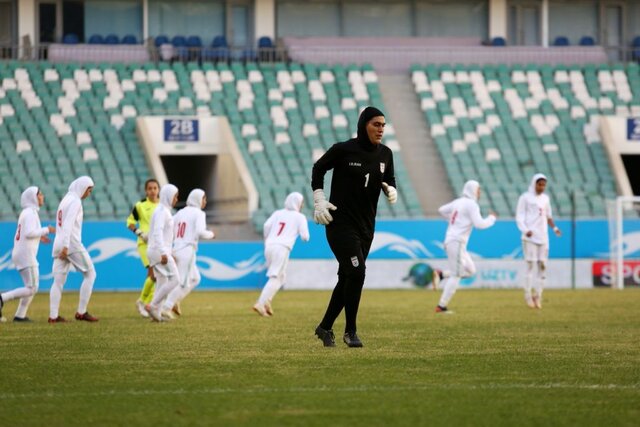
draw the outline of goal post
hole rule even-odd
[[[615,199],[607,201],[607,208],[609,224],[609,239],[611,275],[611,287],[614,289],[624,289],[625,283],[625,257],[631,255],[631,251],[635,249],[631,242],[625,241],[625,234],[629,231],[625,225],[628,221],[640,222],[640,196],[620,196]]]

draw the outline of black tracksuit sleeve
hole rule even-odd
[[[311,183],[313,191],[324,188],[324,177],[327,171],[333,169],[335,166],[336,161],[338,157],[338,149],[334,144],[321,158],[317,160],[313,167],[312,172],[312,178]]]
[[[384,182],[393,187],[397,189],[394,167],[393,154],[389,149],[388,161],[385,170],[383,178],[383,182]]]

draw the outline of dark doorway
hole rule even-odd
[[[48,3],[39,3],[39,43],[54,43],[56,38],[56,22],[57,8],[56,4]]]
[[[65,36],[69,34],[75,34],[80,42],[84,42],[84,2],[78,1],[63,1],[63,31]]]
[[[633,193],[636,197],[640,195],[640,155],[622,155],[622,159],[625,167],[628,178],[632,188]]]
[[[208,200],[213,201],[214,195],[214,181],[216,166],[216,156],[192,155],[166,155],[161,157],[163,165],[168,181],[178,187],[179,191],[179,201],[176,207],[179,208],[185,206],[187,197],[193,189],[198,188],[204,190]]]

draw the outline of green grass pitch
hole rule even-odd
[[[453,315],[433,314],[439,293],[421,290],[395,291],[364,290],[358,331],[366,347],[349,350],[341,341],[344,317],[335,325],[337,348],[323,348],[313,333],[330,295],[326,292],[281,292],[275,299],[273,319],[258,318],[250,309],[257,292],[203,292],[192,294],[183,304],[184,317],[167,324],[154,324],[136,315],[133,293],[95,293],[89,311],[102,318],[98,324],[78,323],[47,325],[48,295],[37,295],[30,312],[35,324],[0,324],[0,426],[189,425],[303,426],[404,425],[580,425],[637,425],[640,418],[640,289],[624,290],[546,291],[544,308],[539,312],[525,307],[520,291],[491,290],[458,292],[452,303]],[[71,319],[77,300],[77,293],[64,293],[61,314]],[[11,318],[16,307],[14,301],[5,305],[5,316]]]

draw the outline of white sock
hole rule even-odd
[[[87,307],[92,293],[93,285],[95,281],[96,277],[96,273],[94,269],[92,269],[82,275],[84,276],[81,286],[80,291],[79,303],[77,312],[80,314],[83,314],[87,312]]]
[[[1,294],[2,299],[5,303],[14,299],[26,297],[32,295],[32,289],[30,288],[25,287],[21,287]]]
[[[531,291],[532,287],[533,275],[533,262],[527,262],[527,270],[524,288],[524,292],[525,300],[530,300],[532,296]]]
[[[258,300],[259,304],[263,305],[267,304],[271,302],[273,298],[279,290],[281,288],[282,284],[279,278],[275,277],[271,277],[268,281],[264,287]]]
[[[59,308],[62,296],[62,290],[64,283],[66,280],[66,274],[54,274],[54,281],[51,287],[50,294],[50,319],[56,319],[59,315]]]
[[[15,314],[15,317],[21,318],[25,318],[27,316],[27,312],[30,305],[34,297],[35,292],[29,296],[22,297],[19,304]]]
[[[457,289],[459,281],[460,281],[460,277],[455,276],[451,276],[446,278],[443,284],[443,292],[441,298],[439,302],[439,306],[443,307],[447,307],[448,304],[455,293]]]

